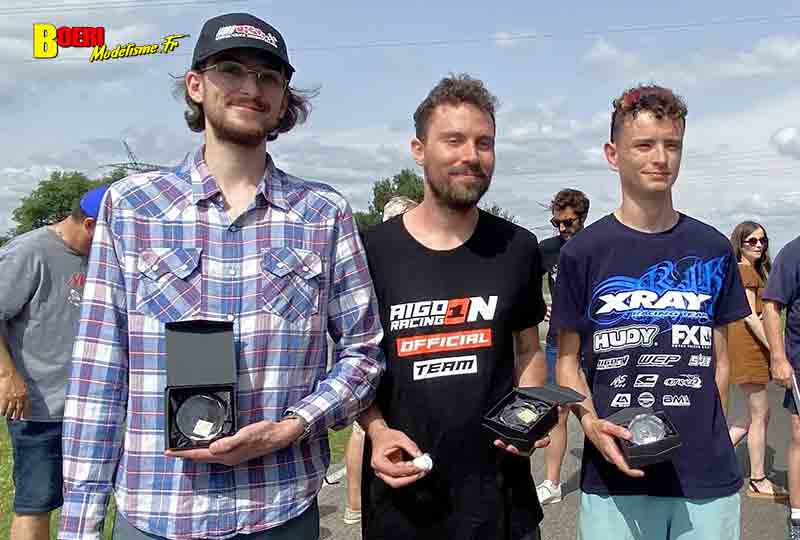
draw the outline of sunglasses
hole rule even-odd
[[[230,60],[223,60],[200,70],[200,72],[205,72],[211,70],[216,70],[228,84],[237,88],[242,86],[251,73],[254,75],[258,84],[263,88],[268,89],[285,89],[287,84],[286,80],[281,73],[273,70],[268,70],[262,71],[250,69],[238,62]]]
[[[567,228],[572,228],[573,224],[580,221],[580,218],[573,218],[560,220],[554,217],[550,221],[551,225],[556,229],[560,228],[561,223]]]
[[[755,247],[759,243],[766,248],[769,243],[768,238],[764,237],[765,238],[750,238],[743,240],[743,244],[745,244],[751,247]]]

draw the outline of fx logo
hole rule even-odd
[[[676,324],[672,328],[672,345],[675,347],[687,348],[688,347],[710,349],[712,344],[712,328],[708,326],[692,326]]]

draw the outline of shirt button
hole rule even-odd
[[[228,271],[229,275],[233,276],[237,275],[237,273],[236,269],[231,269]]]
[[[233,321],[235,320],[235,316],[232,314],[228,314],[227,316],[227,320],[229,321]]]
[[[283,268],[285,265],[284,263],[280,262],[278,262],[276,266],[279,268]]]
[[[309,271],[309,267],[305,266],[303,266],[302,269],[304,272],[308,272]]]
[[[151,267],[151,271],[156,272],[157,272],[159,268],[158,265],[154,265]]]

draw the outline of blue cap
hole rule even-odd
[[[102,200],[109,186],[99,186],[87,192],[80,200],[80,207],[85,214],[93,219],[97,219]]]

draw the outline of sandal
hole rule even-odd
[[[751,478],[749,481],[749,486],[747,492],[747,497],[774,500],[787,500],[790,494],[783,488],[769,481],[772,489],[771,492],[763,491],[758,488],[757,483],[762,482],[768,478],[762,477],[760,478]]]

